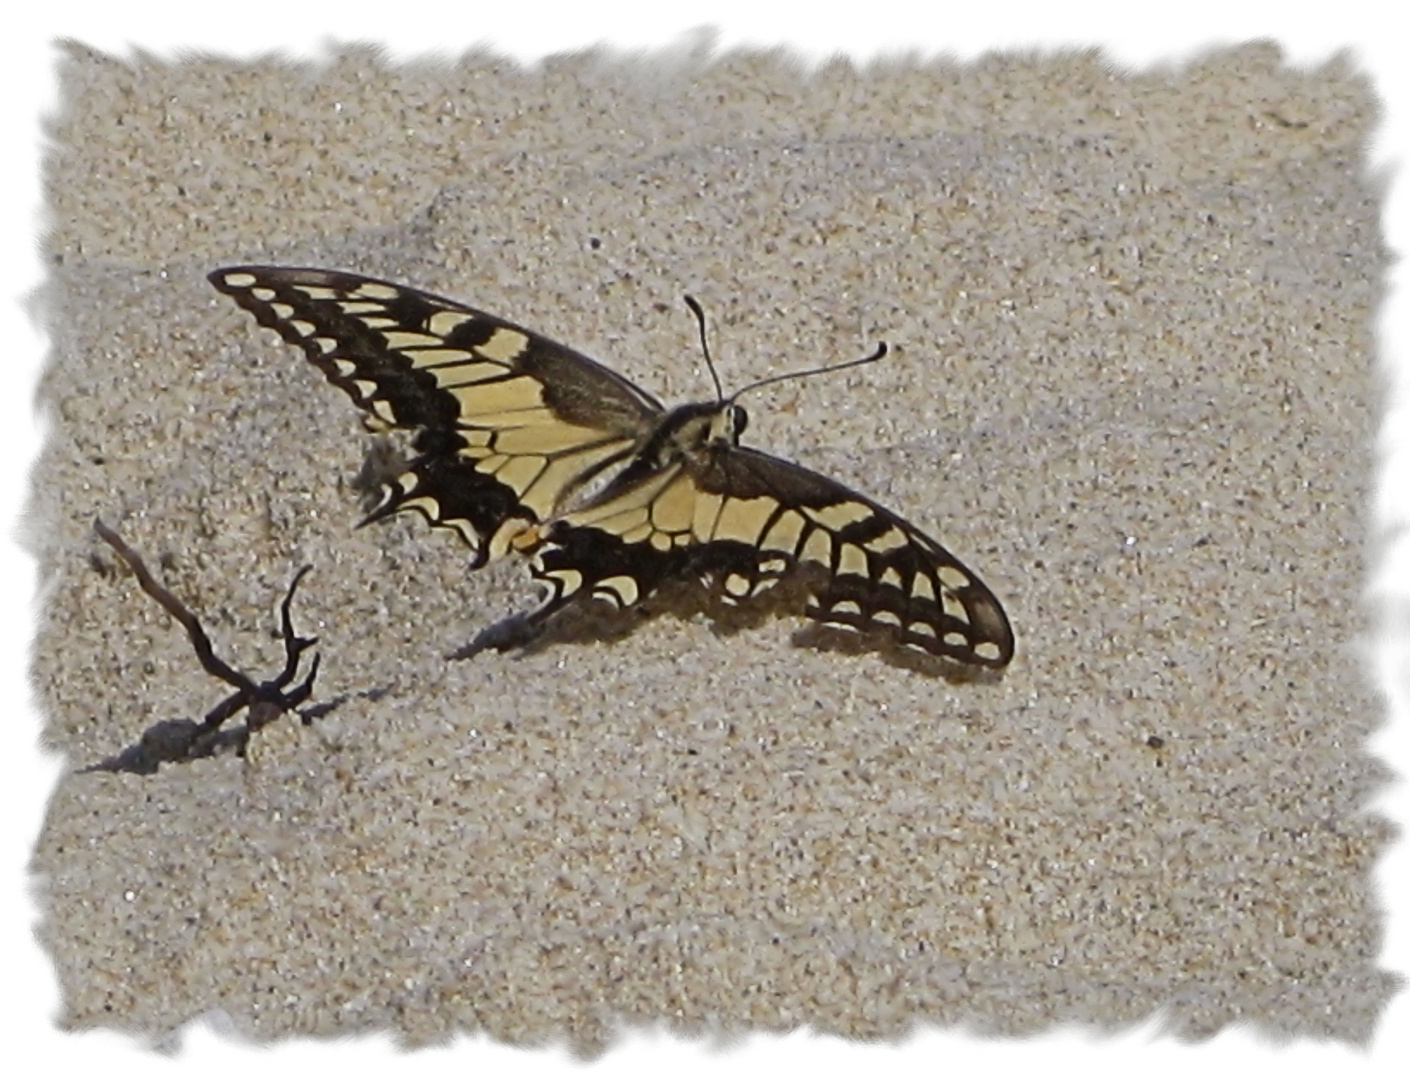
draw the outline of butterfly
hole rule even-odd
[[[585,596],[630,609],[668,582],[695,577],[731,604],[755,596],[797,571],[810,573],[805,614],[833,627],[884,634],[900,645],[966,664],[1002,669],[1014,655],[1014,636],[1002,607],[991,591],[947,549],[895,513],[824,475],[739,444],[748,414],[717,388],[717,400],[671,408],[606,367],[546,337],[483,311],[403,285],[332,270],[241,265],[211,272],[211,284],[303,352],[333,384],[348,394],[374,426],[413,429],[415,458],[385,486],[382,501],[363,523],[417,510],[433,525],[455,530],[471,548],[471,569],[514,552],[532,557],[531,574],[545,588],[540,604],[500,634],[482,634],[478,644],[502,648],[532,640],[556,611]],[[796,375],[872,362],[887,351],[884,344],[870,357]],[[705,347],[705,320],[698,304],[687,296]]]

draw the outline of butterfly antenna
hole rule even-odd
[[[889,350],[885,341],[879,343],[874,352],[860,359],[794,372],[788,372],[765,378],[749,384],[734,394],[730,400],[734,400],[745,393],[776,382],[809,377],[816,375],[834,372],[873,363],[886,356]]]
[[[709,352],[706,333],[706,325],[704,312],[699,303],[691,296],[686,294],[683,299],[698,321],[700,341],[706,362],[717,392],[717,400],[722,403],[725,401],[721,383]]]

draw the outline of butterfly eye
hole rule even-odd
[[[744,432],[748,423],[748,414],[744,408],[736,405],[731,406],[733,423],[733,431],[736,438]]]

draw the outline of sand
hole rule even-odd
[[[29,534],[49,582],[33,671],[51,745],[68,760],[33,859],[68,1028],[113,1027],[164,1040],[204,1015],[258,1040],[388,1029],[413,1047],[467,1032],[597,1054],[626,1026],[661,1024],[686,1036],[797,1028],[883,1039],[932,1023],[1019,1036],[1074,1021],[1110,1030],[1158,1016],[1179,1036],[1200,1039],[1238,1022],[1268,1033],[1366,1042],[1396,983],[1376,962],[1382,929],[1370,873],[1391,828],[1363,808],[1386,774],[1362,745],[1383,714],[1367,661],[1368,506],[1378,394],[1372,325],[1388,264],[1365,150],[1377,112],[1368,82],[1346,61],[1296,70],[1258,43],[1169,70],[1120,73],[1093,53],[802,69],[783,54],[575,55],[528,70],[480,53],[451,66],[396,66],[360,49],[324,63],[122,60],[71,47],[49,165],[52,360],[41,389],[51,435],[35,475]],[[1018,635],[1018,657],[1001,679],[964,680],[878,652],[814,641],[787,610],[738,628],[676,604],[623,633],[569,633],[534,650],[449,663],[443,655],[534,598],[525,567],[511,560],[472,574],[458,540],[411,515],[360,531],[359,473],[379,448],[344,395],[204,280],[215,266],[252,261],[349,269],[457,297],[584,350],[670,402],[712,396],[683,293],[702,300],[725,386],[893,347],[885,362],[751,395],[749,444],[820,469],[890,505],[960,554],[1003,599]],[[172,623],[93,533],[95,515],[115,527],[202,619],[220,654],[262,679],[282,662],[275,611],[296,568],[311,563],[292,613],[322,652],[318,697],[347,699],[309,726],[285,717],[234,751],[143,772],[106,770],[162,720],[198,718],[224,695]]]

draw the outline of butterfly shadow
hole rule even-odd
[[[788,576],[772,588],[741,601],[730,600],[720,588],[690,580],[666,583],[648,599],[631,608],[619,608],[604,600],[587,597],[560,610],[540,626],[531,626],[522,612],[491,624],[466,646],[448,655],[448,659],[468,659],[486,650],[513,651],[522,656],[537,655],[557,646],[581,644],[617,644],[625,641],[663,615],[689,623],[703,618],[715,636],[728,639],[780,619],[793,619],[805,613],[822,579],[802,570]],[[795,631],[789,640],[798,647],[851,656],[871,653],[893,667],[956,684],[997,684],[1003,673],[966,664],[899,645],[882,630],[864,631],[812,623]]]

